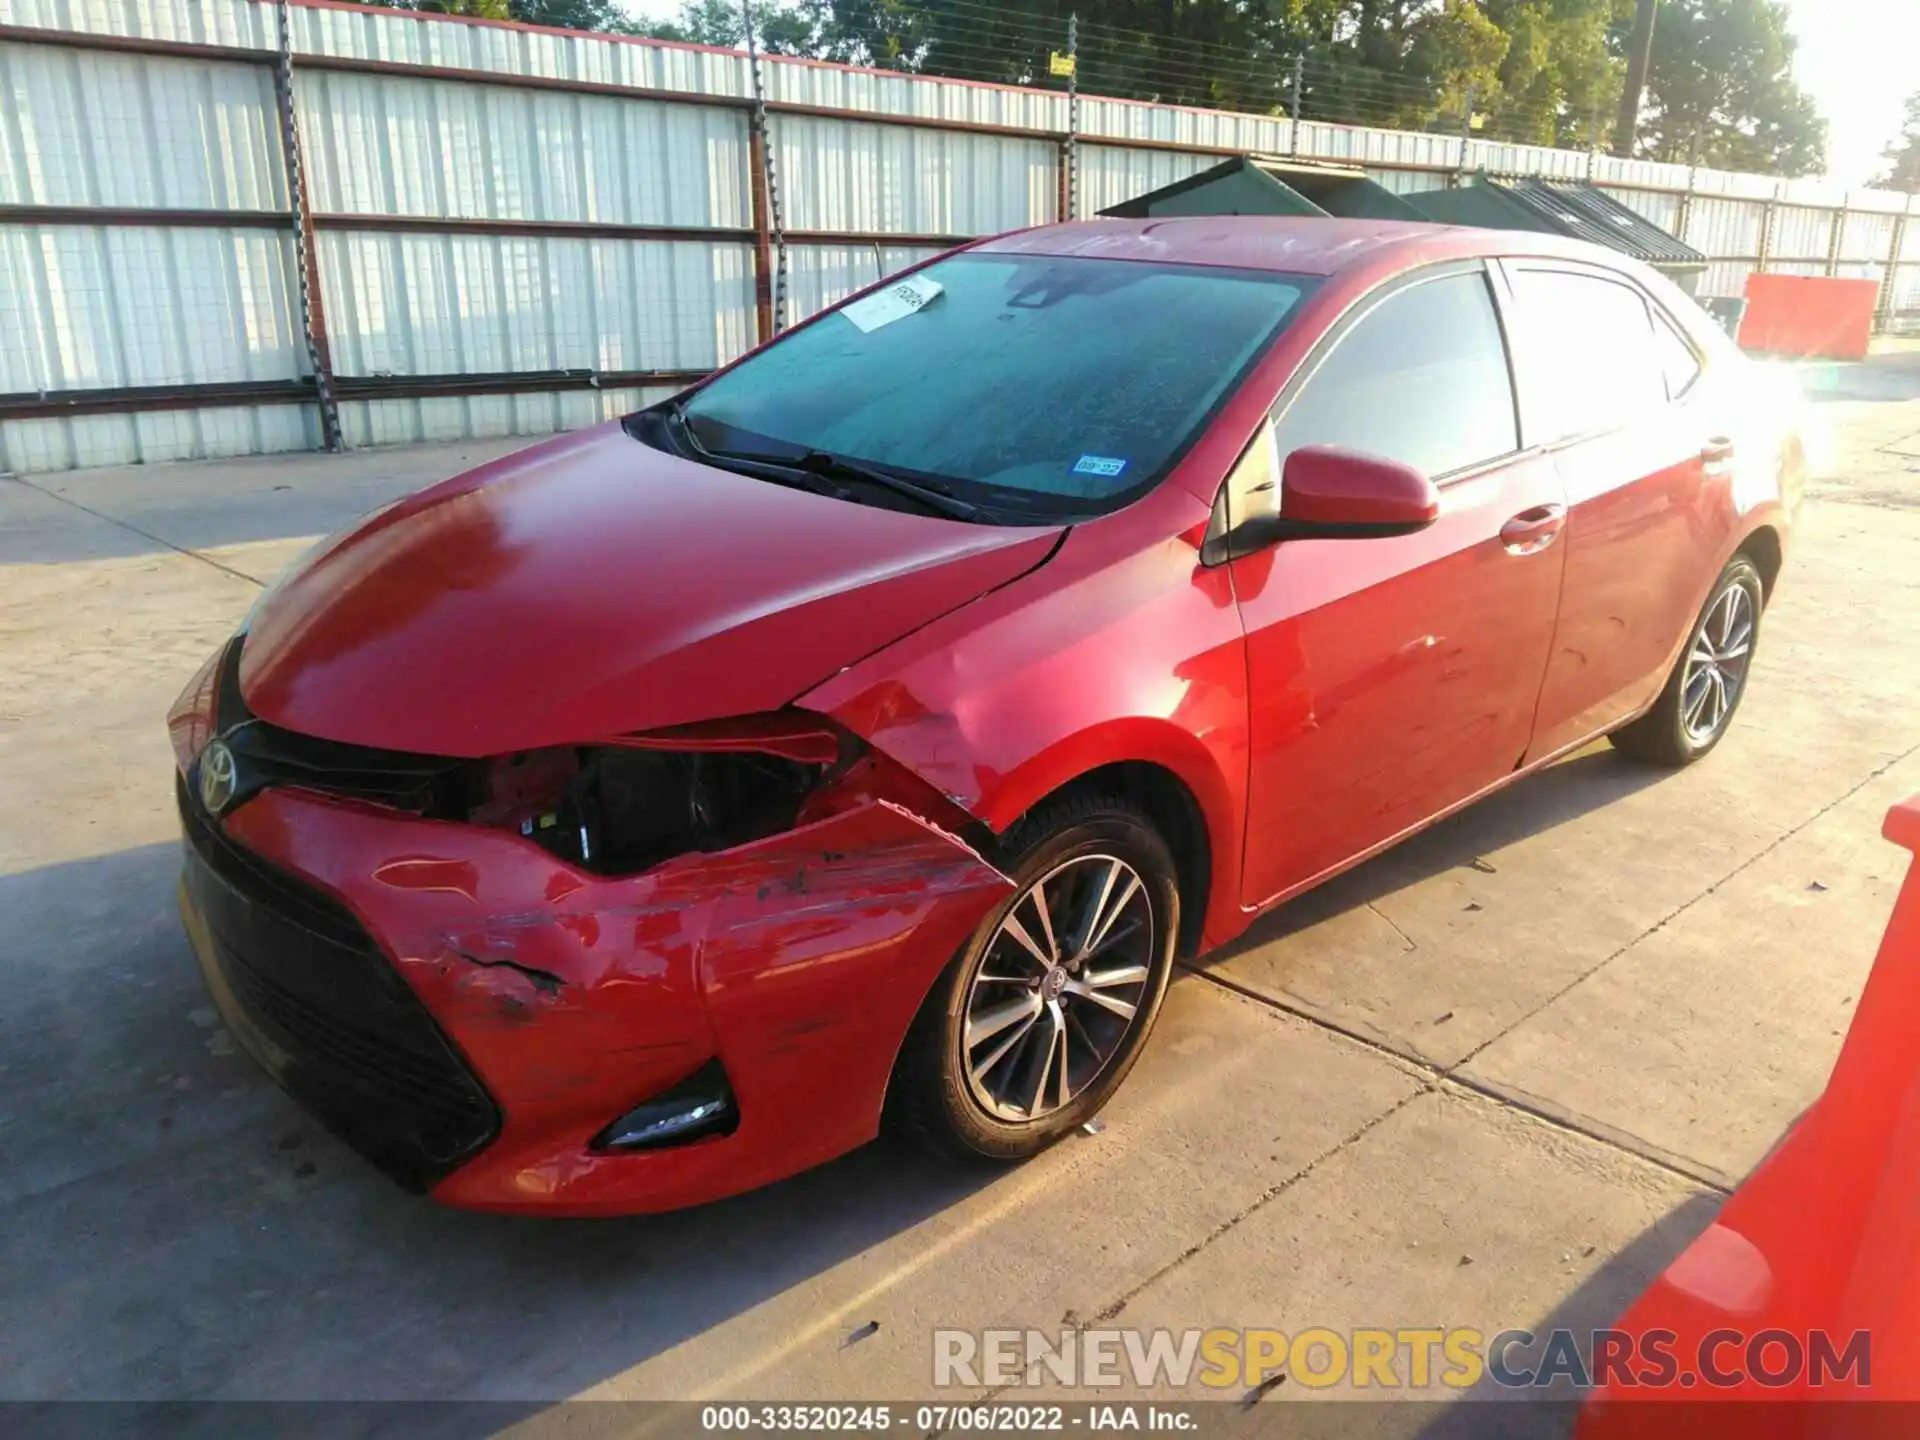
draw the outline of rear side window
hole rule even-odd
[[[1544,442],[1617,428],[1667,401],[1667,383],[1655,345],[1654,331],[1645,298],[1629,284],[1583,273],[1515,267],[1511,277],[1523,324],[1530,339],[1520,370],[1521,390],[1527,409],[1529,442]]]
[[[1280,418],[1276,432],[1278,456],[1310,445],[1338,445],[1405,462],[1437,477],[1511,453],[1519,441],[1505,344],[1485,275],[1470,271],[1419,283],[1385,297],[1339,340]]]

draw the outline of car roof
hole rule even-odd
[[[1546,234],[1401,221],[1305,216],[1221,216],[1105,218],[1043,226],[995,237],[974,248],[987,251],[1207,265],[1328,276],[1360,266],[1393,270],[1431,261],[1487,255],[1533,255],[1584,260],[1616,268],[1619,256],[1601,247]]]

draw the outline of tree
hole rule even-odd
[[[1901,133],[1882,155],[1890,163],[1887,172],[1874,182],[1877,187],[1911,193],[1920,193],[1920,90],[1907,97],[1905,108],[1905,122]]]
[[[494,20],[507,20],[512,18],[508,0],[417,0],[417,3],[396,8],[409,8],[423,12],[465,16]]]
[[[1498,130],[1504,137],[1548,145],[1605,147],[1624,78],[1625,63],[1608,50],[1610,28],[1631,20],[1632,0],[1487,0],[1487,15],[1510,39],[1499,69]]]
[[[494,20],[509,20],[558,28],[632,34],[634,29],[616,0],[373,0],[392,8],[427,13],[451,14]]]
[[[512,18],[520,22],[557,28],[614,33],[634,33],[635,27],[616,0],[508,0]]]
[[[1788,30],[1785,0],[1665,0],[1655,26],[1647,108],[1639,131],[1643,151],[1661,160],[1786,175],[1810,174],[1825,167],[1826,123],[1790,73],[1797,42]]]

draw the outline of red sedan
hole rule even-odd
[[[182,913],[227,1024],[284,1087],[394,1179],[460,1206],[584,1214],[669,1209],[762,1184],[861,1145],[890,1117],[962,1154],[1023,1158],[1090,1117],[1124,1079],[1154,1023],[1175,957],[1227,941],[1259,913],[1598,735],[1651,762],[1682,765],[1713,749],[1736,712],[1800,487],[1799,443],[1751,367],[1692,302],[1652,273],[1600,250],[1532,235],[1320,219],[1196,218],[1053,226],[974,243],[824,312],[670,402],[508,457],[399,501],[298,564],[186,690],[170,718],[187,843]]]

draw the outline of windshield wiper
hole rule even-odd
[[[848,481],[862,483],[910,498],[929,510],[950,518],[973,521],[981,516],[983,509],[924,482],[914,481],[884,468],[813,449],[801,449],[786,453],[714,449],[705,445],[694,431],[681,400],[675,399],[663,407],[676,423],[683,438],[699,457],[717,462],[752,465],[815,481]],[[836,485],[812,483],[804,487],[839,498],[847,498],[846,492]]]
[[[926,508],[950,518],[972,520],[980,516],[981,508],[921,482],[916,482],[884,468],[817,450],[807,450],[789,454],[724,450],[709,450],[715,458],[778,467],[826,479],[864,483],[911,498]]]

